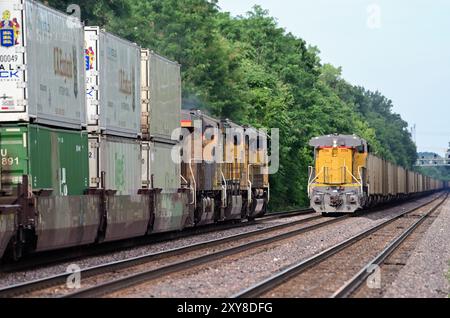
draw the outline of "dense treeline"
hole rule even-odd
[[[378,92],[371,92],[361,87],[354,87],[341,78],[341,69],[328,64],[321,64],[318,48],[308,46],[305,41],[287,32],[262,8],[256,6],[247,15],[235,18],[221,11],[216,1],[196,0],[49,0],[49,4],[63,10],[71,3],[78,3],[82,9],[82,17],[89,25],[98,25],[162,54],[181,63],[183,67],[183,107],[204,109],[213,115],[232,119],[241,124],[280,129],[280,171],[271,178],[272,194],[272,209],[278,209],[307,205],[307,168],[312,162],[312,153],[307,141],[313,136],[331,133],[357,134],[367,139],[376,153],[409,168],[416,159],[416,149],[407,130],[407,123],[398,115],[392,112],[392,102]]]
[[[450,167],[443,166],[445,167],[422,167],[416,168],[419,172],[432,177],[446,181],[450,181]]]
[[[440,167],[420,167],[416,168],[417,171],[424,174],[434,178],[439,179],[445,181],[450,181],[450,167],[446,166],[442,166]]]

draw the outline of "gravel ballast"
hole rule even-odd
[[[108,297],[179,297],[184,298],[229,297],[252,285],[257,283],[291,265],[307,258],[320,252],[394,216],[414,206],[430,201],[431,197],[427,197],[416,202],[409,202],[401,206],[388,209],[378,212],[348,219],[342,222],[301,235],[296,238],[274,244],[236,255],[202,266],[196,267],[191,270],[175,274],[108,295]]]
[[[384,297],[391,298],[447,298],[450,294],[450,280],[449,276],[450,248],[450,198],[442,208],[441,212],[435,221],[429,228],[411,255],[406,264],[400,271],[397,277],[392,284],[387,290]]]
[[[224,297],[229,296],[277,271],[286,267],[299,260],[308,257],[321,251],[395,215],[422,203],[428,202],[439,195],[434,195],[419,200],[407,202],[402,205],[374,213],[352,218],[328,228],[320,229],[270,247],[263,247],[222,260],[219,264],[212,263],[202,267],[192,269],[179,275],[175,274],[159,281],[149,282],[147,286],[138,286],[114,295],[120,297]],[[147,254],[154,253],[238,234],[257,230],[312,217],[311,214],[282,219],[268,220],[264,223],[192,236],[146,246],[141,246],[100,256],[92,256],[73,262],[67,262],[32,270],[9,273],[0,273],[0,288],[9,285],[41,278],[65,272],[68,265],[75,263],[81,268],[85,268]]]

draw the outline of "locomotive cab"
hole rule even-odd
[[[267,211],[270,194],[268,168],[268,135],[262,131],[256,129],[245,125],[245,144],[246,180],[248,187],[246,192],[249,217],[251,219],[263,216]]]
[[[366,164],[368,153],[368,147],[366,141],[356,136],[344,135],[330,135],[326,136],[313,138],[309,143],[314,149],[315,166],[310,168],[309,174],[308,191],[311,206],[314,210],[323,214],[338,213],[353,213],[364,206],[364,193],[368,190],[365,183],[366,177]]]
[[[222,178],[221,172],[222,168],[221,160],[217,160],[216,156],[220,158],[222,154],[223,143],[218,120],[208,116],[200,111],[194,111],[182,110],[181,115],[181,126],[187,135],[183,134],[182,139],[183,150],[188,153],[183,153],[184,159],[181,164],[181,174],[184,185],[190,188],[192,196],[190,204],[190,208],[194,210],[193,225],[203,225],[212,224],[222,219],[221,212],[223,204],[222,199],[223,195]]]

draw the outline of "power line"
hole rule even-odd
[[[449,136],[450,138],[450,132],[425,132],[421,131],[417,132],[416,130],[416,134],[421,135],[426,135],[443,136]]]

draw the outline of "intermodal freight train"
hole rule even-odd
[[[328,135],[314,138],[310,142],[310,146],[314,147],[315,167],[310,167],[308,189],[311,207],[316,211],[323,214],[336,213],[353,213],[360,209],[374,206],[378,204],[419,194],[436,191],[442,189],[446,186],[443,182],[393,164],[370,153],[367,142],[363,139],[353,135]]]
[[[32,0],[0,0],[0,148],[1,152],[0,189],[0,258],[7,255],[17,259],[24,254],[114,241],[231,220],[253,219],[266,213],[270,195],[267,171],[267,136],[250,127],[241,127],[230,121],[212,118],[199,111],[181,112],[181,65],[96,27],[85,27],[80,21]]]

